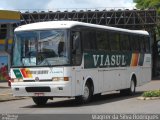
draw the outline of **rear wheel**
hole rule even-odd
[[[120,93],[123,95],[134,95],[136,90],[136,82],[134,81],[136,81],[133,77],[130,83],[130,88],[122,90],[120,90]]]
[[[82,96],[76,96],[76,101],[79,103],[89,103],[87,102],[91,101],[91,99],[93,95],[93,87],[90,83],[89,85],[89,82],[87,82],[84,88],[84,91]]]
[[[128,91],[129,95],[134,95],[136,90],[136,84],[134,79],[132,79],[131,82],[130,87]]]
[[[48,98],[46,97],[34,97],[32,98],[35,104],[39,106],[42,106],[46,104],[48,100]]]

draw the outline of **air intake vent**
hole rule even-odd
[[[51,92],[51,91],[50,87],[27,87],[25,88],[27,92]]]

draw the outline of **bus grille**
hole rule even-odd
[[[50,87],[27,87],[25,88],[27,92],[51,92],[51,91]]]
[[[39,80],[39,82],[51,82],[53,80],[49,79],[47,80]],[[37,82],[34,80],[24,80],[24,82]]]

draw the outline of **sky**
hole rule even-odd
[[[81,8],[85,9],[86,8],[119,8],[133,8],[135,4],[133,4],[133,0],[0,0],[0,9],[11,10],[27,10],[32,9],[36,10],[41,9],[47,9],[51,10],[58,9],[66,9],[73,8],[77,9]]]

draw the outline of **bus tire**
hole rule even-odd
[[[84,91],[83,95],[79,96],[76,96],[75,98],[78,103],[83,104],[90,102],[92,98],[93,94],[93,85],[88,82],[85,84]]]
[[[134,95],[136,90],[136,81],[134,77],[132,77],[130,84],[130,88],[126,89],[120,90],[120,94],[125,95]]]
[[[46,104],[48,100],[48,98],[46,97],[32,97],[32,98],[34,102],[37,106],[42,106]]]
[[[136,81],[133,77],[130,84],[130,88],[128,90],[128,94],[130,95],[134,95],[136,90]]]

